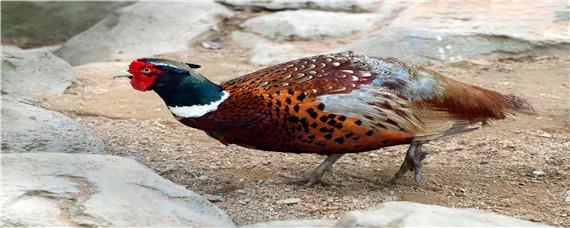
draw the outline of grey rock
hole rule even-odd
[[[56,94],[62,93],[69,86],[74,78],[71,65],[49,52],[43,50],[29,51],[25,51],[16,47],[10,46],[2,46],[2,92],[10,94],[19,97],[29,99],[39,96],[51,93]]]
[[[506,226],[521,227],[548,227],[544,225],[514,218],[474,209],[449,208],[440,206],[423,204],[403,201],[385,202],[375,208],[365,211],[358,211],[352,212],[342,217],[335,225],[335,227],[415,227],[419,226],[424,227],[440,227],[444,226],[449,227],[502,227]]]
[[[362,12],[371,11],[374,5],[376,5],[379,1],[346,0],[340,1],[314,0],[298,0],[294,1],[288,0],[218,0],[218,2],[228,5],[240,7],[257,7],[270,10],[280,10],[303,9],[313,9],[333,11],[339,11]]]
[[[468,1],[462,4],[450,4],[446,2],[429,0],[411,3],[387,26],[375,33],[358,41],[340,48],[336,51],[350,50],[369,55],[396,57],[414,63],[424,63],[428,61],[455,61],[465,59],[493,59],[515,54],[550,55],[557,55],[568,56],[570,48],[570,39],[568,35],[568,19],[561,12],[568,9],[568,1],[540,1],[524,0],[515,5],[508,2],[496,2],[492,4],[480,4],[476,1]]]
[[[1,114],[2,130],[2,153],[23,153],[46,152],[83,153],[104,153],[104,146],[101,140],[92,135],[77,122],[62,114],[24,103],[8,96],[2,96],[2,110]]]
[[[209,35],[225,17],[229,17],[234,14],[223,6],[212,1],[193,1],[189,2],[173,2],[166,4],[159,2],[140,2],[117,10],[86,31],[75,36],[66,42],[61,49],[55,53],[65,59],[73,65],[77,65],[90,62],[125,60],[158,54],[185,50],[197,43]]]
[[[50,153],[28,153],[24,154],[2,154],[2,210],[0,222],[1,226],[87,226],[91,227],[108,226],[120,227],[146,226],[163,227],[167,226],[192,227],[234,227],[233,223],[224,212],[199,195],[159,176],[150,169],[131,159],[107,155]]]
[[[279,41],[286,40],[290,40],[294,38],[308,39],[315,39],[329,37],[344,37],[357,32],[365,31],[371,28],[374,23],[379,17],[375,14],[356,14],[340,12],[327,12],[312,10],[298,10],[294,11],[284,11],[252,18],[244,22],[241,26],[245,31],[255,33],[270,39]]]
[[[244,32],[236,31],[231,34],[232,41],[233,39],[238,45],[249,49],[249,54],[250,56],[249,63],[256,65],[261,65],[276,64],[302,56],[301,54],[295,52],[295,47],[290,44],[286,44],[274,43],[268,40],[253,34]]]
[[[132,2],[92,1],[10,1],[3,2],[1,10],[2,14],[2,29],[1,33],[3,38],[30,38],[65,40],[89,28],[114,10],[127,5],[132,4]]]
[[[327,227],[331,227],[335,224],[335,220],[329,220],[317,219],[315,220],[294,220],[274,221],[243,226],[241,227],[244,228],[256,228],[277,227],[293,227],[314,228]]]

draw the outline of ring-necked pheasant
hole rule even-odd
[[[473,124],[494,119],[503,119],[508,113],[523,112],[533,113],[534,109],[525,100],[512,95],[503,95],[494,91],[456,81],[436,72],[417,66],[405,64],[395,59],[358,55],[351,52],[345,52],[304,58],[272,66],[217,85],[195,71],[201,66],[176,61],[152,58],[140,58],[131,63],[127,74],[134,88],[141,91],[154,90],[164,101],[176,119],[188,126],[203,130],[210,136],[225,144],[234,144],[261,150],[297,153],[313,153],[327,155],[326,159],[306,178],[289,177],[291,182],[310,186],[319,183],[325,184],[321,177],[343,154],[362,152],[395,145],[410,144],[403,164],[392,180],[396,182],[409,170],[415,171],[415,179],[419,184],[421,177],[421,161],[425,156],[421,149],[423,143],[476,129]]]

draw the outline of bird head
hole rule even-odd
[[[114,78],[123,77],[128,77],[131,81],[131,85],[136,89],[140,91],[146,91],[151,90],[157,86],[177,83],[186,78],[190,80],[195,80],[200,81],[204,79],[201,75],[191,69],[200,68],[199,65],[172,60],[153,58],[141,58],[134,61],[132,61],[127,71],[121,71],[114,75]]]

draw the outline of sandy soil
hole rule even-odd
[[[215,200],[217,205],[226,211],[237,224],[248,224],[278,219],[311,218],[337,218],[348,211],[369,208],[384,201],[405,200],[454,207],[476,208],[552,225],[570,227],[570,144],[569,89],[570,61],[549,57],[536,58],[518,57],[494,61],[479,61],[431,65],[430,67],[463,81],[480,85],[506,93],[513,93],[528,99],[540,112],[537,116],[518,116],[495,122],[490,127],[444,141],[431,143],[424,148],[429,154],[424,163],[424,182],[417,186],[408,174],[398,186],[387,182],[397,170],[404,157],[405,145],[364,153],[347,155],[340,160],[325,177],[336,184],[328,187],[318,186],[306,189],[282,183],[279,172],[301,175],[306,174],[322,161],[323,157],[259,151],[233,146],[226,147],[197,130],[186,127],[176,122],[165,109],[161,100],[152,92],[143,93],[133,90],[126,80],[111,80],[110,75],[128,63],[98,63],[75,67],[76,81],[64,95],[43,98],[40,102],[45,107],[61,111],[78,120],[105,142],[108,153],[133,157],[142,161],[164,177]],[[190,51],[165,55],[166,56],[203,65],[202,73],[218,83],[258,68],[247,64],[247,52],[230,43],[222,50],[207,50],[199,48]],[[322,47],[306,45],[297,41],[305,53],[318,53]],[[280,204],[279,199],[299,198],[301,202],[290,204]],[[342,41],[332,41],[321,45],[333,46]]]

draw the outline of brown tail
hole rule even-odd
[[[501,119],[505,118],[507,114],[512,114],[521,113],[530,114],[535,113],[535,110],[528,102],[521,98],[513,95],[504,95],[494,91],[477,86],[470,85],[441,76],[437,78],[442,81],[445,88],[444,94],[433,99],[421,101],[421,106],[428,106],[433,109],[445,111],[459,119],[469,120],[474,122],[481,121],[488,119]]]

